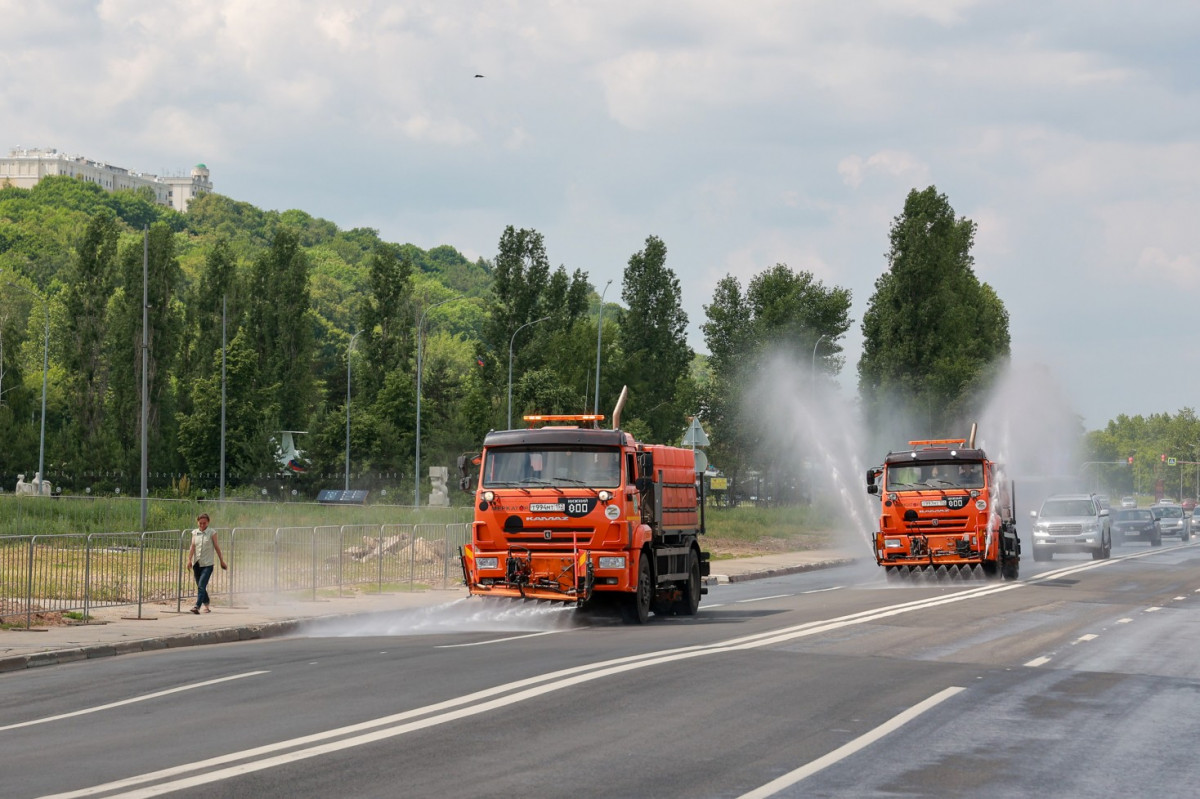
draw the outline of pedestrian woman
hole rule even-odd
[[[214,570],[214,554],[219,561],[222,569],[226,571],[227,565],[217,541],[215,532],[208,529],[209,519],[208,513],[200,513],[197,518],[198,527],[191,532],[191,544],[188,555],[188,565],[192,570],[197,588],[196,604],[190,609],[193,614],[199,614],[202,608],[205,613],[211,612],[209,595],[207,591],[207,586]]]

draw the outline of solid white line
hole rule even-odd
[[[180,686],[149,694],[102,705],[57,715],[4,726],[0,726],[0,731],[11,730],[88,714],[165,696],[242,678],[270,673],[267,671],[256,671]]]
[[[900,728],[900,727],[965,689],[953,686],[943,690],[895,716],[883,724],[833,751],[762,786],[742,795],[739,799],[764,799],[803,780],[859,751],[867,746]]]
[[[843,588],[843,586],[835,586],[821,589],[815,589],[807,591],[800,592],[805,595],[818,593],[831,591],[836,590]]]
[[[533,633],[483,641],[460,644],[444,645],[439,645],[434,648],[457,648],[478,646],[523,639],[548,635],[555,634],[562,631],[553,630],[555,631],[545,631]]]
[[[1050,661],[1052,659],[1049,657],[1039,657],[1025,663],[1024,666],[1032,668],[1035,668],[1044,664]]]
[[[734,603],[737,604],[752,603],[757,602],[780,598],[784,598],[792,596],[792,594],[782,594],[778,595],[774,595],[748,599],[738,600]]]

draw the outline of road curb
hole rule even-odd
[[[56,665],[127,654],[221,643],[229,643],[280,636],[296,631],[306,620],[286,620],[280,621],[200,631],[186,634],[68,648],[8,657],[0,657],[0,673]]]
[[[706,585],[734,583],[759,579],[764,579],[853,564],[858,560],[854,558],[846,558],[842,559],[834,559],[790,566],[729,575],[719,574],[711,574],[706,580]]]

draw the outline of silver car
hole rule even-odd
[[[1051,496],[1044,501],[1040,510],[1030,512],[1034,520],[1032,535],[1034,561],[1044,561],[1052,559],[1054,553],[1090,553],[1095,560],[1105,559],[1110,556],[1112,544],[1109,510],[1101,506],[1093,494],[1061,494]]]
[[[1182,541],[1188,541],[1190,537],[1191,518],[1187,516],[1181,505],[1170,503],[1160,503],[1152,505],[1151,509],[1159,523],[1161,535],[1166,536],[1179,536]]]

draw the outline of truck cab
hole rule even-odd
[[[991,461],[983,450],[967,444],[965,438],[909,441],[910,449],[888,453],[883,465],[867,471],[867,491],[881,499],[878,529],[874,537],[876,561],[890,574],[911,570],[980,568],[985,575],[1001,574],[1005,579],[1017,579],[1020,549],[1013,509],[1012,489],[999,466]]]

